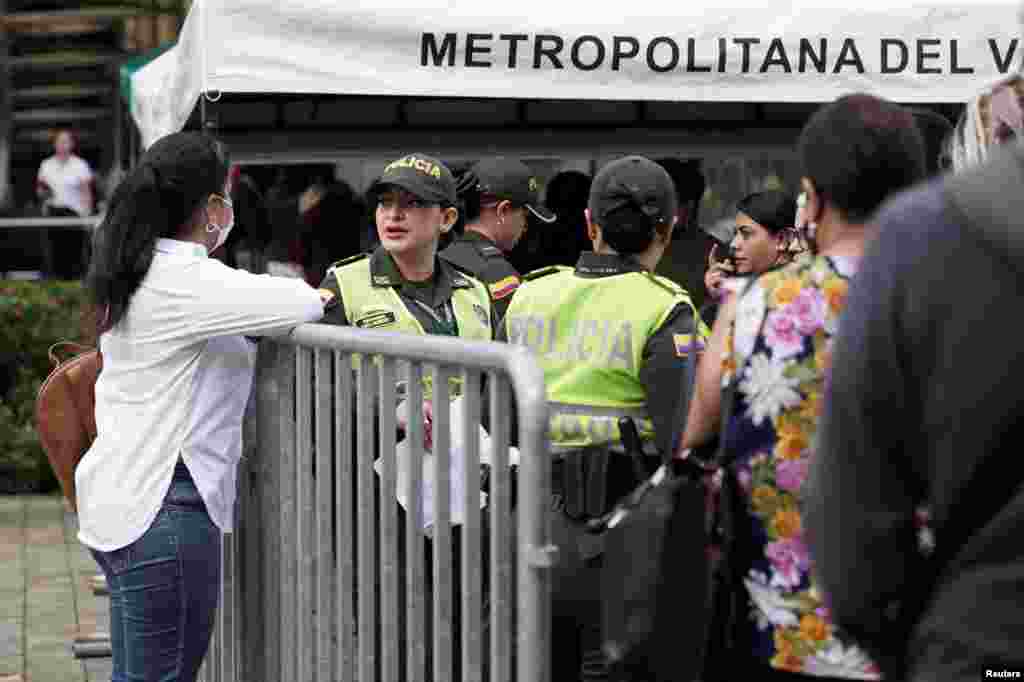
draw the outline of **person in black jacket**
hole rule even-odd
[[[540,205],[538,194],[539,184],[528,167],[518,160],[501,157],[480,160],[460,179],[459,194],[465,213],[465,231],[439,253],[440,257],[474,276],[487,285],[498,316],[503,317],[511,297],[521,282],[519,273],[508,260],[508,255],[526,232],[528,213],[545,223],[553,223],[556,217]]]

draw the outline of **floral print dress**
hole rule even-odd
[[[880,679],[878,668],[833,626],[820,592],[811,577],[811,565],[801,519],[802,494],[818,422],[831,342],[846,298],[848,282],[856,266],[856,259],[818,256],[800,259],[787,267],[764,274],[740,296],[724,362],[723,387],[735,378],[739,383],[727,439],[747,508],[756,557],[743,579],[750,598],[749,634],[754,658],[773,668],[814,676],[869,680]]]

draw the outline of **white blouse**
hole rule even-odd
[[[143,535],[157,515],[171,482],[178,457],[184,460],[215,524],[225,533],[232,529],[237,464],[241,455],[242,421],[253,381],[256,354],[255,345],[244,337],[286,333],[296,325],[321,319],[323,311],[320,295],[303,281],[246,273],[207,257],[206,249],[196,243],[159,239],[151,266],[120,324],[100,338],[103,366],[96,387],[97,439],[78,465],[75,475],[81,542],[93,548],[107,552],[129,545]]]

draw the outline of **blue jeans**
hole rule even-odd
[[[106,576],[110,591],[111,639],[113,663],[112,682],[193,682],[209,647],[219,593],[221,532],[211,520],[186,466],[179,460],[169,491],[157,516],[143,536],[130,545],[110,552],[91,551]]]

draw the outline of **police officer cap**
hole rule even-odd
[[[389,163],[381,174],[370,186],[369,193],[373,196],[384,191],[387,186],[394,186],[405,190],[424,200],[446,206],[456,205],[456,182],[452,173],[445,165],[435,158],[419,153],[413,153]]]
[[[527,166],[519,160],[503,157],[494,157],[477,162],[470,170],[470,175],[476,179],[479,191],[493,195],[499,199],[508,200],[515,204],[524,206],[536,217],[547,224],[556,221],[556,216],[541,205],[539,197],[539,182]]]
[[[676,213],[677,203],[674,186],[668,173],[659,165],[645,157],[633,155],[611,162],[602,168],[593,181],[589,198],[589,207],[593,220],[599,223],[609,214],[619,209],[630,206],[640,211],[655,223],[671,222]]]

